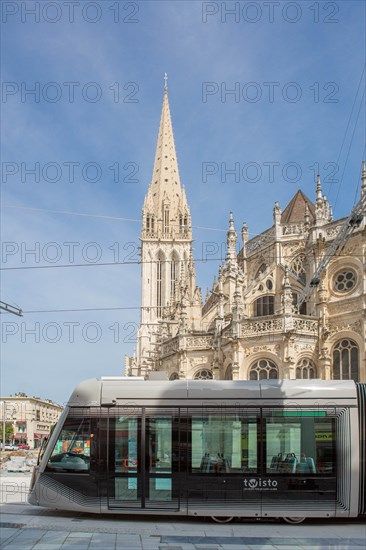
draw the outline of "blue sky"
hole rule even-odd
[[[164,71],[169,75],[169,95],[181,180],[185,184],[193,222],[195,257],[200,260],[207,243],[223,243],[231,209],[239,236],[242,223],[246,221],[251,237],[272,225],[272,208],[277,199],[283,209],[299,187],[313,201],[318,168],[336,219],[349,214],[359,188],[360,168],[365,146],[364,64],[365,60],[365,3],[357,1],[325,2],[251,2],[114,2],[106,1],[74,3],[74,22],[70,21],[70,7],[54,2],[2,2],[2,210],[3,268],[22,267],[28,269],[2,270],[2,300],[28,311],[90,309],[95,311],[28,313],[21,317],[2,315],[2,350],[1,395],[23,391],[64,403],[78,380],[95,376],[122,374],[124,353],[132,353],[135,328],[139,321],[140,289],[140,265],[116,265],[115,260],[138,260],[141,208],[151,176],[161,109]],[[213,261],[196,263],[198,282],[204,293],[219,268],[218,253]],[[79,267],[74,264],[92,264],[96,256],[97,262],[115,265]],[[39,165],[39,178],[26,171]],[[39,16],[27,12],[39,4]],[[224,172],[237,166],[239,176]],[[33,88],[39,91],[39,97],[25,92]],[[234,16],[227,13],[237,5],[239,10]],[[60,212],[90,214],[94,216],[77,216]],[[100,308],[135,308],[100,311]],[[57,267],[71,262],[75,267]],[[25,253],[35,248],[35,255]]]

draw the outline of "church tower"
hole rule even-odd
[[[141,251],[142,271],[142,299],[141,322],[138,334],[136,365],[133,369],[134,374],[143,375],[152,367],[156,353],[156,345],[163,318],[167,316],[167,311],[174,309],[174,305],[180,301],[182,288],[186,288],[191,295],[195,283],[192,279],[192,236],[190,212],[184,188],[180,182],[168,97],[167,76],[165,76],[164,96],[152,178],[144,202],[142,213]]]

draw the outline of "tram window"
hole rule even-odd
[[[136,472],[138,467],[138,420],[136,417],[126,416],[121,416],[114,419],[113,431],[111,433],[111,449],[114,449],[114,457],[112,457],[115,472]]]
[[[192,473],[212,473],[216,474],[223,473],[257,473],[257,417],[243,418],[239,415],[226,413],[223,417],[212,413],[199,418],[194,416],[192,420],[191,463]]]
[[[335,429],[334,418],[328,416],[320,411],[303,411],[299,413],[292,411],[278,411],[272,412],[273,416],[266,419],[265,435],[266,439],[266,473],[310,475],[323,475],[335,473]],[[284,416],[289,413],[289,417]]]
[[[90,466],[90,442],[93,437],[90,426],[90,419],[78,418],[67,418],[64,424],[46,467],[46,471],[52,471],[73,473],[88,473]]]
[[[150,473],[171,473],[172,467],[172,418],[148,418],[148,437],[147,439],[149,464],[148,465]]]

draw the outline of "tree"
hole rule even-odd
[[[6,423],[5,436],[5,442],[13,440],[12,439],[13,435],[13,431],[12,424],[10,423]],[[1,421],[0,426],[0,436],[1,442],[3,439],[3,424]]]

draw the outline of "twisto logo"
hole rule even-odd
[[[243,479],[244,489],[251,490],[259,489],[270,490],[277,490],[278,482],[275,480],[267,479],[255,478],[252,478],[248,479]]]

